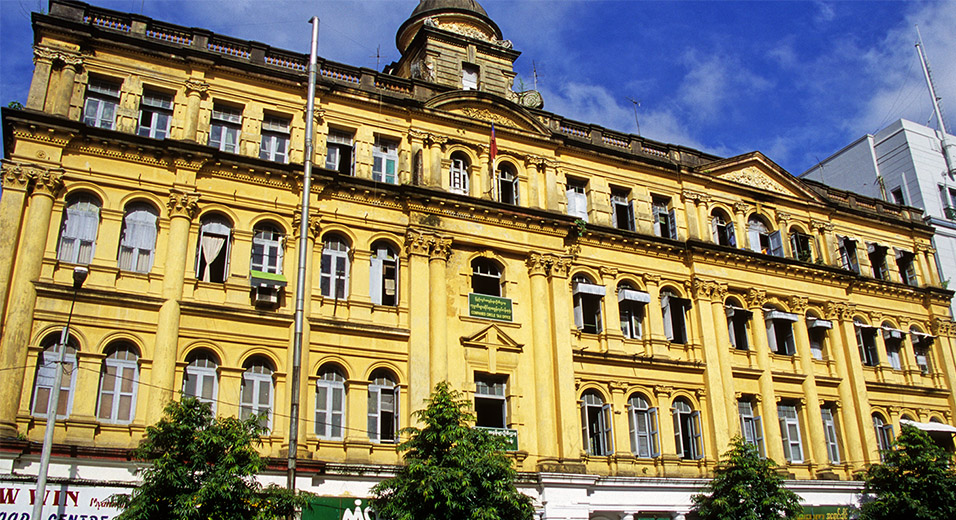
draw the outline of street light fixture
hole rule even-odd
[[[46,484],[56,419],[62,382],[63,366],[69,335],[69,330],[78,291],[86,280],[89,272],[87,267],[74,267],[73,276],[73,295],[66,325],[62,329],[59,343],[58,359],[56,363],[54,382],[48,406],[44,440],[42,449],[40,466],[37,479],[37,488],[34,500],[33,519],[40,519],[45,500]]]

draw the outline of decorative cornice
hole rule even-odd
[[[170,193],[167,205],[170,217],[184,217],[191,220],[198,214],[199,208],[198,201],[200,197],[199,193],[193,192],[187,193],[179,190],[173,189]]]
[[[54,49],[49,47],[39,46],[34,46],[34,63],[45,61],[51,63],[59,63],[76,68],[83,65],[83,60],[82,56],[76,53],[62,49]]]

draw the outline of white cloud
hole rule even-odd
[[[689,69],[684,77],[677,96],[688,116],[703,121],[712,121],[724,116],[730,104],[735,101],[748,99],[752,94],[770,89],[772,85],[771,81],[749,70],[734,56],[715,54],[705,54],[696,50],[688,50],[681,59]]]

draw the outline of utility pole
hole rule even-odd
[[[940,98],[937,96],[930,69],[925,53],[921,35],[918,26],[916,26],[918,37],[916,45],[926,81],[931,96],[935,114],[941,136],[941,142],[943,154],[947,169],[947,172],[950,178],[956,177],[956,144],[949,142],[944,121],[942,117],[939,103]]]

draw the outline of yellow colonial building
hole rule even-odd
[[[0,485],[22,485],[34,478],[61,330],[70,314],[75,266],[90,269],[73,310],[54,449],[53,482],[92,489],[136,483],[137,467],[127,456],[168,400],[191,394],[211,403],[220,416],[260,414],[269,429],[261,449],[281,471],[288,448],[299,210],[302,195],[306,116],[315,122],[306,278],[298,487],[324,495],[367,497],[371,486],[402,462],[394,444],[437,382],[446,380],[474,400],[478,425],[511,438],[522,484],[544,519],[683,518],[733,436],[740,434],[780,465],[809,506],[851,505],[861,489],[852,474],[875,462],[902,422],[911,421],[951,445],[956,406],[953,325],[946,311],[953,293],[940,285],[929,228],[918,210],[796,179],[758,151],[730,159],[574,121],[546,111],[537,91],[513,92],[515,49],[475,0],[422,0],[396,34],[402,58],[379,72],[321,60],[314,114],[305,115],[308,56],[69,0],[50,0],[49,14],[33,14],[35,69],[28,100],[22,109],[3,108],[3,187],[0,209]]]

